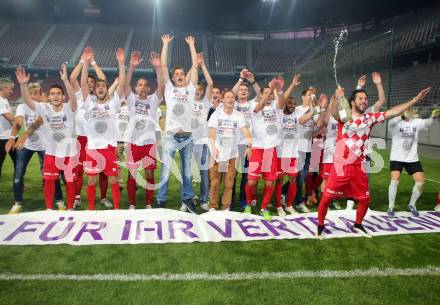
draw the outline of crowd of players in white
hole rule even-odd
[[[53,85],[45,98],[38,84],[29,83],[29,76],[22,67],[17,68],[16,74],[24,103],[18,106],[14,116],[7,100],[13,90],[13,82],[7,79],[0,79],[0,119],[1,165],[9,152],[15,163],[14,186],[14,204],[9,212],[19,213],[23,204],[23,179],[27,165],[34,152],[43,153],[41,158],[46,207],[52,209],[55,194],[58,209],[66,209],[59,195],[59,175],[64,173],[66,187],[67,209],[72,210],[79,205],[84,172],[88,176],[87,187],[88,209],[94,209],[97,176],[101,175],[110,182],[114,209],[120,208],[120,192],[125,186],[120,175],[120,165],[124,160],[129,172],[127,187],[130,208],[135,208],[135,194],[138,186],[146,189],[145,207],[152,208],[155,189],[157,207],[166,207],[169,177],[173,169],[175,151],[179,151],[181,161],[182,209],[195,213],[191,166],[193,156],[197,163],[201,176],[200,204],[206,210],[218,209],[220,182],[225,181],[221,205],[222,210],[231,210],[237,170],[242,174],[240,205],[248,214],[256,200],[256,188],[259,178],[264,179],[264,189],[261,200],[261,215],[267,219],[271,218],[268,206],[275,193],[278,215],[308,211],[307,204],[317,203],[314,189],[320,187],[323,191],[332,171],[337,141],[343,141],[344,149],[353,150],[357,157],[368,157],[371,152],[369,133],[373,124],[368,123],[363,138],[354,138],[346,124],[356,121],[355,114],[348,123],[333,113],[340,111],[338,100],[345,93],[339,88],[329,102],[325,93],[318,96],[315,87],[308,87],[301,91],[302,105],[297,105],[291,93],[301,86],[300,75],[295,75],[284,92],[284,79],[276,76],[265,88],[260,88],[251,72],[244,68],[234,88],[221,90],[215,86],[205,65],[202,53],[196,53],[194,37],[185,37],[191,53],[192,67],[186,74],[181,67],[174,68],[170,76],[167,65],[168,46],[174,37],[162,35],[163,47],[161,54],[151,53],[150,61],[156,72],[156,91],[150,95],[150,83],[144,78],[138,79],[133,92],[130,85],[133,73],[142,60],[140,52],[132,52],[126,73],[124,50],[118,49],[115,54],[119,65],[119,75],[112,86],[108,88],[105,77],[95,61],[93,50],[86,47],[79,62],[68,78],[66,65],[62,64],[60,75],[64,86]],[[433,125],[440,111],[434,111],[431,118],[421,119],[411,107],[430,92],[427,88],[411,101],[402,106],[389,122],[389,130],[392,135],[388,216],[393,216],[399,178],[403,168],[413,177],[415,182],[409,206],[410,211],[417,217],[416,202],[422,192],[424,177],[417,151],[418,132]],[[378,123],[390,117],[380,111],[386,101],[380,75],[373,72],[372,79],[377,88],[379,100],[367,110],[358,98],[364,93],[366,76],[360,78],[350,106],[359,110],[361,120],[365,114],[382,113],[384,118],[375,117]],[[164,103],[167,107],[164,131],[158,121],[162,116],[159,106]],[[307,185],[308,200],[302,196],[303,183],[309,177],[317,183]],[[158,159],[162,164],[159,184],[155,184],[154,175]],[[199,83],[199,68],[206,79],[206,88]],[[90,64],[95,70],[97,79],[88,74]],[[254,88],[256,98],[250,99],[249,86]],[[355,149],[347,141],[360,141]],[[112,203],[103,197],[101,201],[109,207]],[[283,188],[283,175],[290,177]],[[140,169],[145,169],[145,180],[139,173]],[[17,136],[22,127],[26,130],[21,137]],[[357,199],[346,191],[345,197]],[[281,198],[285,198],[285,209]]]

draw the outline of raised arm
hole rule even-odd
[[[79,62],[75,67],[71,73],[70,76],[70,80],[72,87],[75,92],[78,92],[80,89],[80,84],[78,80],[78,78],[82,70],[82,68],[84,61],[81,55],[81,59]]]
[[[61,80],[62,80],[67,91],[68,99],[71,106],[73,112],[77,111],[77,98],[69,80],[67,72],[67,66],[64,62],[61,66],[60,75]]]
[[[335,90],[335,94],[331,99],[329,108],[330,114],[336,119],[334,120],[340,121],[339,111],[338,98],[344,96],[345,93],[344,88],[339,87]]]
[[[123,98],[124,94],[125,86],[126,82],[125,63],[125,53],[124,49],[120,48],[118,48],[116,52],[116,58],[118,62],[119,68],[119,81],[120,85],[116,88],[116,95],[117,93],[120,98]]]
[[[388,119],[397,116],[401,114],[406,110],[422,100],[428,95],[431,89],[431,86],[420,91],[416,97],[409,101],[398,105],[386,111],[385,118]]]
[[[210,102],[212,99],[213,81],[209,72],[205,64],[203,51],[202,53],[198,53],[197,56],[198,66],[200,66],[205,79],[207,84],[206,86],[205,95]]]
[[[82,65],[81,78],[80,84],[81,92],[84,102],[88,96],[90,95],[87,83],[89,66],[93,58],[93,51],[90,47],[86,47],[84,50],[82,57],[83,61],[84,61]]]
[[[96,64],[95,58],[95,54],[93,54],[93,57],[91,63],[89,64],[93,67],[97,77],[99,80],[103,80],[105,81],[107,80],[105,75],[97,63]]]
[[[261,87],[260,89],[260,87],[256,81],[254,76],[252,72],[248,71],[244,73],[245,78],[247,79],[249,83],[251,83],[253,88],[256,95],[260,94]]]
[[[161,65],[162,77],[165,83],[169,81],[170,80],[169,75],[168,64],[167,60],[168,58],[168,50],[170,42],[173,40],[174,36],[170,36],[169,34],[165,34],[161,36],[161,38],[163,43],[160,60],[161,60]]]
[[[150,52],[150,62],[155,69],[156,72],[157,82],[156,94],[159,99],[162,99],[164,95],[164,81],[163,76],[161,72],[161,61],[158,53],[154,52]]]
[[[285,82],[284,78],[281,76],[277,76],[275,79],[273,86],[274,87],[273,89],[274,97],[277,97],[277,101],[278,101],[277,105],[278,109],[283,109],[285,105],[285,100],[283,90],[282,92]]]
[[[35,101],[33,101],[29,93],[28,84],[30,77],[23,68],[19,66],[18,68],[17,66],[16,72],[15,72],[18,83],[20,84],[21,94],[24,101],[31,109],[35,111]]]
[[[373,105],[373,111],[375,112],[379,112],[380,110],[386,102],[386,98],[384,90],[382,83],[381,76],[378,72],[373,72],[372,74],[372,78],[373,82],[376,86],[378,94],[378,98],[377,102]]]
[[[184,38],[189,47],[191,56],[192,63],[192,67],[194,67],[190,70],[191,76],[191,81],[195,87],[196,85],[197,87],[198,79],[198,71],[197,66],[198,68],[197,61],[197,53],[195,47],[195,40],[193,36],[188,36]]]
[[[326,108],[328,101],[326,94],[321,94],[319,98],[319,104],[321,111],[321,112],[318,119],[316,124],[318,128],[319,128],[324,125],[327,124],[330,116],[330,113]]]
[[[117,76],[114,81],[110,87],[109,86],[108,93],[111,98],[113,96],[116,89],[119,85],[119,79]]]
[[[292,95],[293,91],[299,87],[301,83],[300,78],[301,80],[301,76],[300,74],[296,74],[292,79],[292,81],[288,88],[287,89],[284,93],[284,99],[286,99]]]
[[[245,81],[244,73],[248,70],[247,69],[243,69],[240,71],[240,75],[239,78],[234,86],[233,85],[232,91],[236,97],[238,94],[239,89],[240,85]]]
[[[133,73],[137,66],[142,62],[141,53],[138,51],[133,51],[130,57],[130,61],[128,71],[126,77],[125,89],[124,91],[125,97],[128,97],[132,91],[130,84],[132,79]]]
[[[357,90],[362,89],[365,87],[366,83],[366,75],[362,75],[358,80],[357,86],[356,88]]]

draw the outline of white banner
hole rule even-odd
[[[252,215],[235,212],[226,212],[218,211],[195,215],[174,210],[162,209],[139,210],[75,211],[71,212],[47,211],[24,213],[16,215],[0,215],[0,245],[42,245],[65,244],[76,245],[109,244],[173,243],[241,241],[276,239],[299,239],[314,238],[317,221],[317,213],[311,213],[282,217],[275,217],[270,222],[257,215]],[[363,222],[365,228],[371,232],[373,236],[422,233],[440,233],[440,212],[420,212],[420,217],[413,217],[409,212],[402,212],[396,213],[397,218],[389,218],[385,213],[370,210]],[[326,222],[325,238],[359,237],[352,230],[355,218],[355,211],[329,211]]]

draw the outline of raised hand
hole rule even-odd
[[[62,65],[61,63],[60,77],[63,82],[67,81],[68,80],[67,67],[67,66],[64,62]]]
[[[320,105],[321,109],[325,109],[328,102],[328,98],[326,94],[322,93],[324,94],[321,94],[319,98],[320,102]]]
[[[381,77],[380,73],[376,72],[374,72],[373,71],[372,76],[373,83],[377,85],[382,83]]]
[[[300,79],[301,81],[301,76],[300,74],[296,74],[296,76],[295,74],[292,80],[292,85],[296,88],[300,86],[301,82]]]
[[[274,80],[274,85],[275,89],[279,92],[280,90],[281,92],[284,86],[285,81],[283,77],[281,76],[277,76]]]
[[[364,76],[361,76],[358,80],[357,86],[362,88],[365,87],[366,83],[366,75],[362,75]]]
[[[244,80],[246,73],[249,71],[245,68],[243,68],[240,72],[240,78],[243,78]]]
[[[136,67],[141,63],[143,59],[141,57],[141,53],[138,51],[134,51],[131,53],[130,62],[130,66],[135,67]]]
[[[248,81],[253,83],[255,80],[254,74],[251,72],[247,70],[244,72],[244,76]]]
[[[83,60],[88,63],[92,62],[94,58],[94,54],[92,48],[90,47],[86,47],[83,52],[82,57]]]
[[[150,59],[149,59],[152,66],[156,68],[160,68],[161,64],[160,57],[158,53],[156,52],[151,52],[150,55]]]
[[[30,77],[29,72],[27,75],[25,69],[20,66],[18,68],[17,66],[16,72],[15,72],[17,80],[20,85],[25,84],[27,84],[29,81]]]
[[[337,98],[345,96],[345,93],[344,88],[340,87],[338,87],[335,91],[335,97]]]
[[[204,54],[202,51],[201,53],[197,53],[197,60],[198,66],[202,66],[205,65],[204,58]]]
[[[124,49],[120,48],[119,47],[116,51],[116,58],[118,62],[119,63],[120,63],[124,64],[125,62],[125,53]]]
[[[434,109],[431,114],[432,119],[433,118],[436,118],[440,116],[440,108],[436,108],[438,109]]]
[[[430,93],[431,89],[431,87],[427,87],[429,88],[426,88],[420,91],[416,97],[414,99],[417,101],[415,102],[420,102],[422,100]]]
[[[162,39],[163,44],[167,44],[171,42],[174,38],[174,36],[170,36],[169,34],[165,34],[161,36],[161,41]]]
[[[187,36],[186,35],[185,40],[188,45],[192,45],[190,44],[194,45],[195,44],[195,40],[193,36]]]

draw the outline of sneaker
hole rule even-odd
[[[251,206],[256,206],[257,202],[258,201],[254,199],[254,200],[251,201]]]
[[[408,204],[408,208],[410,212],[411,212],[414,217],[418,217],[419,216],[419,212],[417,210],[415,206],[409,205]]]
[[[206,203],[202,203],[201,205],[202,209],[206,210],[207,212],[209,209],[209,203],[208,202]]]
[[[76,208],[81,206],[81,200],[80,196],[75,196],[75,198],[73,208],[76,209]]]
[[[18,203],[17,203],[13,204],[13,205],[9,211],[8,214],[17,214],[21,211],[22,207],[22,205]]]
[[[56,207],[57,206],[59,211],[66,211],[66,207],[63,201],[57,201],[56,203]]]
[[[389,208],[387,212],[388,217],[395,217],[395,212],[393,208]]]
[[[298,212],[291,206],[289,206],[285,208],[285,212],[286,210],[289,214],[294,215],[294,214],[298,214]]]
[[[68,209],[66,210],[68,211],[74,211],[74,209],[72,208]]]
[[[372,237],[371,233],[366,230],[362,225],[363,224],[354,224],[353,229],[356,233],[368,238],[372,238]]]
[[[354,201],[352,200],[347,200],[347,205],[346,210],[353,210],[354,205]]]
[[[282,217],[286,216],[287,215],[282,207],[278,207],[277,210],[279,216]]]
[[[317,239],[322,240],[323,238],[323,234],[322,234],[324,230],[325,227],[323,226],[319,226],[318,224],[317,231],[317,232],[315,236]]]
[[[113,206],[113,204],[106,198],[102,198],[100,202],[107,208],[112,208]]]
[[[286,206],[286,196],[282,194],[281,197],[281,202],[282,206]]]
[[[304,203],[300,203],[302,204],[298,205],[298,210],[301,212],[305,213],[309,213],[311,212],[306,206]]]
[[[166,202],[164,201],[156,201],[157,208],[165,208],[166,206]]]
[[[252,214],[252,211],[251,206],[247,205],[244,210],[244,213],[248,214]]]
[[[196,211],[193,199],[188,199],[183,201],[184,204],[187,208],[189,212],[193,214],[197,214]]]
[[[437,204],[435,208],[434,207],[434,211],[439,212],[440,212],[440,204]]]
[[[151,209],[152,208],[151,204],[146,204],[145,208],[147,209]]]
[[[334,209],[339,210],[343,209],[342,208],[339,202],[337,201],[332,201],[332,205]]]
[[[271,217],[270,211],[266,210],[261,210],[260,213],[261,217],[262,215],[264,219],[267,220],[272,220],[272,215]]]
[[[129,210],[135,210],[136,208],[134,204],[130,204],[129,206]]]
[[[309,196],[307,199],[306,204],[307,207],[312,207],[314,205],[313,202],[312,197]]]
[[[209,212],[215,212],[217,210],[215,208],[211,208],[210,207]]]
[[[194,195],[193,200],[194,204],[198,204],[199,200],[199,197],[196,195]]]
[[[188,210],[186,205],[182,202],[181,203],[180,211],[184,212],[188,212],[186,211]]]

